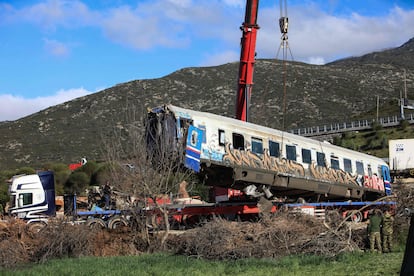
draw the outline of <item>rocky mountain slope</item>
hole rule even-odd
[[[234,116],[238,68],[238,63],[230,63],[219,66],[199,68],[185,68],[159,79],[138,80],[120,84],[97,93],[54,106],[16,121],[0,122],[0,168],[4,169],[22,166],[39,166],[47,162],[72,163],[84,157],[94,160],[102,159],[102,143],[116,130],[122,130],[130,120],[142,120],[147,108],[169,103],[187,108],[210,112],[230,117]],[[403,88],[404,72],[405,68],[409,95],[414,93],[414,38],[403,45],[397,48],[341,60],[320,66],[289,61],[287,67],[286,98],[283,89],[283,63],[279,60],[257,60],[255,67],[254,84],[251,102],[250,117],[252,122],[279,129],[289,129],[333,122],[351,121],[353,117],[364,116],[376,108],[376,97],[380,98],[380,116],[398,113],[398,99]],[[284,102],[286,102],[286,112],[284,112]]]

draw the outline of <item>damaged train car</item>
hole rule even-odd
[[[171,105],[166,105],[149,110],[146,125],[146,143],[149,152],[174,152],[179,154],[178,161],[204,178],[206,185],[238,189],[253,197],[265,196],[269,198],[289,199],[294,200],[301,198],[311,202],[318,202],[334,200],[374,200],[391,193],[389,167],[382,159],[327,143],[223,116],[186,109]]]

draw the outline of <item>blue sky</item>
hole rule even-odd
[[[138,1],[116,0],[24,0],[0,1],[0,121],[17,119],[51,106],[125,82],[138,79],[152,79],[162,77],[182,68],[218,65],[238,61],[240,53],[239,45],[241,34],[239,28],[244,19],[245,0],[147,0]],[[289,44],[294,60],[317,64],[322,64],[341,58],[361,55],[371,52],[399,46],[414,36],[414,0],[286,0],[289,20]],[[280,14],[279,0],[261,0],[258,17],[259,29],[256,49],[258,58],[275,58],[280,45],[280,33],[278,25]]]

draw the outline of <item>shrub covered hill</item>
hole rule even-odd
[[[141,121],[147,109],[167,103],[187,108],[214,113],[230,117],[234,116],[238,69],[239,63],[235,62],[213,67],[195,68],[185,68],[159,79],[137,80],[123,83],[96,93],[57,105],[15,121],[0,122],[0,169],[9,169],[22,166],[39,166],[48,162],[61,162],[66,163],[77,162],[82,156],[95,161],[103,159],[103,142],[107,140],[115,130],[123,130],[126,124],[135,119]],[[344,59],[320,66],[291,61],[287,62],[286,98],[283,87],[283,63],[279,60],[257,60],[255,67],[254,84],[251,102],[250,121],[274,128],[282,128],[289,129],[327,123],[349,121],[356,118],[364,118],[370,114],[375,114],[377,95],[380,100],[380,115],[398,114],[398,99],[404,85],[404,69],[405,69],[409,96],[414,93],[414,37],[400,47],[372,53],[363,56]],[[284,102],[286,102],[286,112],[284,112]]]

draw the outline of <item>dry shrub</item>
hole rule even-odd
[[[95,232],[91,240],[93,247],[93,256],[109,256],[132,255],[138,255],[147,248],[139,248],[139,237],[132,233],[128,231],[120,231],[100,230]]]
[[[26,224],[20,220],[13,219],[9,219],[0,224],[0,267],[10,268],[28,262],[30,258],[28,251],[30,248],[30,243],[27,242],[32,239],[27,235],[26,228]]]
[[[346,223],[336,229],[334,224],[330,225],[311,216],[302,214],[278,213],[274,215],[263,217],[260,221],[255,223],[247,222],[233,222],[217,219],[206,224],[202,227],[190,230],[183,234],[169,241],[171,248],[175,248],[175,253],[215,260],[247,258],[249,257],[262,258],[275,258],[292,254],[298,254],[305,253],[322,255],[327,256],[333,256],[345,251],[359,250],[358,243],[354,242],[352,232]]]
[[[36,245],[31,254],[32,261],[37,262],[43,262],[53,258],[74,257],[92,255],[93,247],[91,241],[95,232],[89,229],[84,225],[74,225],[61,221],[56,222],[50,223],[38,233],[34,235],[32,243]]]
[[[393,227],[394,229],[394,233],[393,238],[395,243],[399,244],[400,246],[404,246],[406,242],[408,235],[410,224],[410,219],[413,214],[414,208],[414,187],[413,183],[401,183],[398,179],[393,185],[393,191],[395,192],[397,204],[397,208]],[[412,211],[408,214],[407,210]]]
[[[51,259],[70,257],[95,256],[106,256],[135,255],[148,249],[148,244],[142,241],[145,240],[136,232],[132,232],[127,229],[108,230],[102,229],[91,229],[84,225],[73,225],[69,222],[63,221],[59,221],[51,222],[39,232],[35,233],[29,231],[26,222],[19,220],[11,219],[4,223],[0,223],[0,267],[11,268],[27,263],[41,263]]]
[[[170,235],[167,249],[174,253],[216,260],[224,260],[254,257],[259,258],[276,258],[292,254],[315,254],[327,256],[334,256],[340,252],[358,250],[366,246],[366,233],[364,227],[354,230],[334,212],[328,213],[326,221],[319,220],[314,217],[300,213],[279,212],[271,215],[263,215],[258,222],[234,222],[217,218],[200,227],[189,230],[178,236]],[[52,223],[37,233],[28,232],[26,223],[18,220],[11,220],[4,224],[0,223],[0,266],[9,268],[29,262],[39,263],[52,259],[67,257],[135,255],[145,252],[158,252],[166,250],[162,241],[163,233],[154,231],[150,236],[144,227],[126,228],[118,228],[113,230],[90,229],[85,225],[73,225],[65,220]]]

